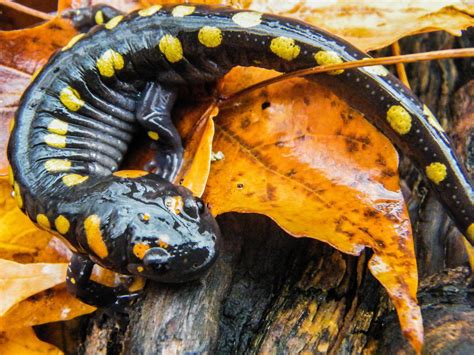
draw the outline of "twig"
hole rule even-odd
[[[397,73],[400,80],[401,81],[409,88],[410,88],[410,86],[406,72],[405,67],[403,63],[397,63],[396,66]],[[401,55],[401,49],[398,41],[397,41],[392,44],[392,51],[393,55],[397,56]]]
[[[25,13],[34,17],[39,18],[45,20],[52,20],[55,16],[42,12],[14,2],[6,0],[0,0],[0,5],[13,9],[20,12]]]
[[[328,65],[309,68],[288,73],[263,81],[236,92],[228,96],[220,96],[217,100],[218,107],[222,107],[239,98],[252,92],[272,84],[292,78],[338,70],[379,65],[387,65],[401,63],[407,63],[430,60],[448,59],[457,58],[474,57],[474,48],[466,48],[464,49],[456,49],[435,51],[395,56],[375,58],[370,58],[338,64]]]

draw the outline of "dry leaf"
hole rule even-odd
[[[306,236],[327,242],[342,252],[357,255],[366,247],[372,248],[375,254],[369,264],[370,271],[383,284],[396,306],[404,332],[416,348],[420,348],[422,341],[422,327],[420,311],[416,301],[417,275],[411,228],[398,179],[398,157],[391,143],[359,114],[325,88],[302,79],[295,79],[274,85],[247,96],[230,108],[222,109],[215,121],[216,133],[213,150],[224,152],[225,159],[213,163],[204,197],[215,215],[230,211],[259,213],[269,216],[293,236]],[[266,70],[236,68],[225,79],[225,94],[274,75]]]
[[[48,247],[51,239],[51,234],[40,229],[25,215],[18,209],[14,200],[11,196],[11,189],[5,178],[0,178],[0,200],[4,201],[0,209],[0,259],[7,259],[14,260],[18,262],[33,262],[37,260],[52,262],[66,261],[60,254],[54,252],[51,247]],[[46,258],[46,254],[50,254],[51,258]]]
[[[406,36],[429,31],[444,30],[454,35],[460,35],[462,30],[474,25],[474,2],[467,0],[409,0],[387,1],[357,0],[342,0],[338,1],[330,0],[313,1],[309,0],[289,0],[283,2],[279,0],[240,0],[244,6],[254,10],[293,17],[322,28],[347,40],[352,44],[366,51],[384,47]]]
[[[183,158],[183,165],[174,183],[178,183],[192,191],[195,196],[202,196],[205,189],[210,170],[212,151],[212,145],[214,134],[214,124],[213,119],[218,113],[218,109],[212,105],[197,120],[191,119],[185,121],[190,122],[198,122],[193,128],[189,138],[186,142],[186,147]],[[199,112],[198,109],[193,112]]]
[[[15,305],[0,318],[0,331],[5,331],[17,328],[27,327],[47,323],[67,320],[72,319],[81,315],[93,312],[95,308],[81,302],[67,292],[64,284],[62,284],[28,298]]]
[[[55,19],[42,25],[32,28],[14,31],[0,31],[0,79],[0,124],[0,175],[5,175],[7,171],[6,148],[9,132],[8,127],[18,104],[21,95],[29,83],[32,74],[43,66],[51,54],[57,49],[65,45],[76,32],[67,21],[60,19]]]
[[[45,342],[39,340],[31,327],[15,329],[4,332],[0,332],[0,354],[9,355],[55,355],[64,354],[54,346]]]
[[[44,263],[22,264],[0,258],[0,268],[2,272],[0,276],[0,316],[4,315],[9,309],[17,303],[35,294],[64,282],[66,275],[67,264],[54,264]]]

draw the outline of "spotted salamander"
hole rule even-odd
[[[67,15],[83,31],[52,57],[24,93],[16,115],[8,150],[11,167],[10,178],[18,206],[37,224],[65,238],[75,250],[68,269],[67,286],[70,291],[85,302],[100,306],[122,305],[137,296],[124,286],[106,287],[89,279],[95,263],[123,274],[134,275],[165,282],[182,282],[196,278],[214,262],[218,253],[220,241],[218,226],[203,202],[184,188],[170,183],[180,167],[183,149],[180,138],[170,116],[179,89],[190,84],[214,82],[235,66],[254,66],[287,72],[315,66],[362,59],[368,56],[346,42],[320,29],[299,21],[257,12],[218,7],[184,5],[172,6],[157,5],[125,15],[106,5],[70,11]],[[452,150],[448,138],[430,111],[404,85],[380,65],[307,77],[327,86],[361,112],[403,152],[412,159],[464,234],[473,242],[474,238],[473,188]],[[138,126],[144,128],[158,147],[159,172],[118,170]]]

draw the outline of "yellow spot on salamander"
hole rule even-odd
[[[8,181],[11,186],[13,186],[14,182],[14,176],[13,171],[11,166],[9,164],[8,169]]]
[[[84,226],[87,242],[88,245],[95,254],[100,258],[106,258],[108,255],[108,250],[106,245],[103,239],[103,236],[100,227],[100,220],[99,216],[95,215],[91,215],[84,220]]]
[[[143,289],[145,285],[146,281],[146,279],[142,277],[136,277],[132,283],[128,288],[128,291],[131,292],[136,292]],[[143,272],[144,270],[145,269],[141,266],[138,266],[137,269],[138,272]]]
[[[70,226],[70,222],[69,221],[65,216],[61,215],[55,219],[55,226],[57,231],[61,234],[66,234],[69,230]]]
[[[71,278],[70,281],[74,286],[76,283],[76,282],[75,278]]]
[[[158,243],[157,243],[160,248],[167,249],[169,246],[170,245],[166,242],[162,240],[159,240]]]
[[[278,56],[288,61],[295,59],[299,55],[300,51],[300,46],[296,45],[294,39],[286,37],[279,37],[272,39],[270,46],[271,51]]]
[[[95,23],[99,25],[102,25],[104,22],[104,18],[103,13],[100,9],[99,11],[97,11],[94,17]]]
[[[393,130],[402,135],[406,134],[410,131],[412,123],[412,119],[410,114],[406,110],[403,106],[395,105],[388,110],[386,118]]]
[[[44,214],[38,214],[36,218],[37,223],[41,226],[46,229],[50,229],[50,223],[48,217]]]
[[[48,127],[48,131],[59,135],[66,135],[68,130],[68,123],[58,119],[54,119],[49,123]]]
[[[474,223],[471,223],[467,229],[467,235],[469,238],[474,239]]]
[[[172,10],[172,16],[177,17],[182,17],[190,15],[195,11],[195,6],[191,6],[179,5]]]
[[[343,63],[343,60],[336,52],[332,51],[318,51],[314,56],[315,59],[318,65],[325,65],[338,64]],[[336,70],[328,72],[328,74],[332,75],[336,75],[340,74],[344,72],[344,70]]]
[[[63,172],[68,171],[71,167],[71,161],[67,159],[51,159],[46,161],[44,165],[46,170],[50,172]]]
[[[60,100],[63,105],[67,108],[72,111],[77,111],[84,105],[84,101],[81,98],[79,93],[73,88],[69,86],[63,88],[60,93]]]
[[[141,170],[123,170],[115,172],[114,171],[113,175],[118,177],[125,178],[137,178],[148,175],[150,173],[149,172]]]
[[[13,186],[14,188],[14,197],[17,204],[19,208],[22,208],[23,206],[23,200],[21,196],[20,188],[17,182],[15,182]]]
[[[149,137],[153,140],[157,141],[159,138],[159,134],[157,132],[149,131],[147,133]]]
[[[113,18],[106,23],[105,26],[106,29],[110,30],[114,28],[120,23],[124,16],[120,15]]]
[[[173,35],[166,34],[160,39],[159,46],[160,51],[164,54],[167,60],[172,63],[175,63],[179,61],[183,58],[183,51],[181,43],[178,38],[171,36]]]
[[[144,268],[142,266],[138,266],[137,269],[138,272],[140,273],[144,271]]]
[[[136,257],[141,260],[143,260],[144,257],[146,252],[147,251],[151,248],[150,247],[148,244],[140,243],[139,244],[135,244],[133,248],[133,252]]]
[[[90,177],[77,174],[69,174],[62,177],[62,179],[63,183],[67,186],[72,186],[80,184],[86,181],[86,180]]]
[[[154,5],[148,8],[144,9],[143,9],[138,12],[138,15],[144,17],[150,16],[154,14],[159,11],[162,7],[162,5]]]
[[[434,162],[427,166],[425,170],[427,176],[430,180],[436,184],[438,184],[444,180],[446,178],[447,174],[447,167],[443,164],[439,162]]]
[[[12,132],[15,126],[15,119],[13,118],[11,118],[9,124],[9,132]]]
[[[57,148],[65,148],[66,146],[66,136],[63,136],[55,134],[49,134],[44,137],[44,139],[46,144],[52,147]]]
[[[169,210],[175,214],[180,214],[182,210],[183,206],[183,200],[181,196],[177,196],[171,197],[173,196],[167,196],[164,201],[165,205]]]
[[[77,42],[85,36],[85,35],[86,34],[82,33],[71,38],[71,40],[62,48],[62,52],[63,51],[67,50],[74,46]]]
[[[145,213],[142,215],[141,216],[142,221],[146,221],[145,222],[150,220],[151,216],[147,213]]]
[[[241,12],[236,14],[232,17],[232,21],[238,25],[244,28],[248,28],[256,26],[261,24],[261,20],[262,14],[258,12]]]
[[[111,49],[109,49],[103,53],[97,61],[96,64],[100,74],[105,77],[110,77],[114,76],[115,72],[122,69],[125,63],[123,56],[119,53]]]
[[[207,47],[212,48],[218,47],[221,43],[223,37],[222,32],[219,28],[210,26],[205,26],[199,30],[198,37],[200,43]]]
[[[432,126],[436,129],[441,132],[445,132],[443,128],[435,117],[426,105],[423,106],[423,111],[426,116],[427,119]]]

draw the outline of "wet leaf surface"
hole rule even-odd
[[[302,79],[294,79],[254,93],[227,109],[222,109],[216,120],[216,133],[213,150],[222,152],[225,158],[213,163],[204,197],[215,215],[231,211],[266,214],[293,236],[305,236],[324,241],[346,253],[357,255],[367,246],[375,252],[368,266],[371,271],[387,290],[397,309],[403,329],[415,346],[420,346],[422,339],[421,315],[416,302],[417,274],[411,228],[399,183],[397,154],[390,142],[361,116],[325,88]],[[231,72],[225,79],[224,93],[236,91],[239,87],[276,75],[264,70],[239,68]]]

